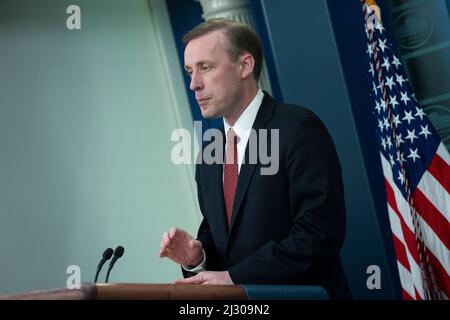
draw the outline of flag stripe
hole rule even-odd
[[[403,242],[393,233],[392,235],[394,247],[396,254],[396,255],[398,262],[402,264],[406,270],[410,272],[411,271],[410,266],[407,255],[407,250]]]
[[[388,211],[390,220],[391,228],[393,235],[403,244],[407,256],[410,269],[410,279],[409,283],[413,286],[417,288],[419,294],[422,298],[424,297],[423,282],[420,268],[418,264],[418,257],[417,250],[413,243],[409,239],[409,243],[405,240],[401,225],[402,225],[400,216],[393,211],[392,208],[388,207]],[[417,258],[414,258],[411,254],[411,250],[416,253]],[[406,233],[411,234],[411,233],[406,227]]]
[[[403,197],[400,191],[394,183],[385,183],[386,188],[386,192],[388,199],[392,198],[392,189],[395,197],[397,211],[394,211],[401,215],[402,219],[407,227],[403,231],[407,245],[414,258],[418,257],[415,261],[419,261],[418,256],[413,253],[417,252],[414,236],[414,230],[410,213],[410,209],[409,205]],[[425,244],[429,250],[433,253],[447,271],[449,274],[450,264],[450,254],[448,250],[429,225],[422,219],[420,215],[417,215],[419,224],[425,240]],[[383,170],[385,172],[385,176],[390,176],[386,172],[390,165],[381,153],[381,158]],[[448,228],[448,224],[446,224],[446,228]]]
[[[404,211],[409,210],[409,207],[405,209],[404,206],[408,204],[402,203],[403,198],[393,198],[393,188],[386,182],[386,192],[388,199],[389,205],[388,209],[392,211],[392,214],[397,216],[398,222],[394,219],[392,219],[390,213],[391,228],[393,232],[398,229],[396,234],[399,239],[404,242],[407,248],[407,253],[412,257],[409,259],[411,266],[411,271],[420,264],[419,254],[417,250],[417,241],[413,230],[410,229],[404,221],[405,216]],[[448,266],[450,265],[450,253],[437,236],[424,220],[418,214],[418,222],[421,227],[427,248],[435,255],[437,261],[440,265],[439,269],[445,269],[447,274],[449,274]],[[394,201],[397,200],[396,204],[396,207],[391,207],[391,201]]]
[[[398,228],[401,233],[402,237],[398,238],[403,241],[407,247],[409,252],[417,265],[420,263],[419,255],[417,249],[416,238],[414,233],[406,224],[403,216],[400,212],[396,203],[395,197],[393,197],[393,191],[391,187],[387,181],[385,184],[386,192],[388,200],[388,211],[392,210],[396,214],[398,221]],[[391,220],[391,228],[395,228],[395,225],[393,225]]]
[[[431,174],[447,192],[447,196],[450,192],[450,173],[449,166],[439,155],[435,155],[428,169],[428,170]]]
[[[450,167],[450,156],[446,148],[442,142],[441,142],[436,152],[441,158],[444,162],[446,162]]]
[[[418,187],[441,214],[447,221],[444,226],[449,224],[450,220],[450,212],[445,208],[450,208],[450,195],[442,186],[432,175],[427,172],[425,172],[423,177],[421,181],[418,186]]]
[[[440,285],[440,289],[444,292],[447,297],[450,296],[450,278],[448,274],[441,264],[435,256],[435,255],[430,252],[428,254],[433,271],[437,281]]]
[[[419,293],[415,287],[414,290],[415,294],[416,292],[416,300],[424,300],[425,298],[420,296]]]
[[[397,204],[397,208],[400,204],[402,208],[407,208],[406,213],[400,212],[403,217],[404,221],[410,230],[414,229],[411,217],[409,211],[409,206],[400,191],[397,187],[393,180],[392,171],[389,163],[382,153],[380,153],[381,162],[384,175],[387,183],[385,181],[385,186],[389,186],[389,193],[386,189],[386,193],[388,197],[390,196],[394,199],[396,199],[395,203]]]
[[[450,235],[446,227],[447,221],[440,211],[436,209],[432,202],[431,203],[418,187],[413,195],[415,208],[422,218],[429,226],[433,231],[442,243],[448,248],[450,248]]]
[[[412,296],[408,294],[404,288],[402,288],[402,292],[403,300],[416,300],[412,297],[410,297]]]
[[[423,297],[423,286],[421,282],[421,273],[419,265],[420,263],[419,255],[416,247],[417,243],[414,233],[406,225],[403,221],[403,216],[398,212],[389,206],[389,214],[392,232],[396,235],[401,242],[405,244],[406,248],[406,252],[410,266],[411,273],[413,276],[413,280],[414,284],[419,290],[420,295]],[[428,256],[434,269],[445,275],[438,278],[441,279],[447,277],[448,279],[448,272],[449,258],[450,254],[446,248],[444,248],[436,235],[429,228],[423,219],[419,215],[418,218],[419,223],[422,227],[422,231],[424,232],[425,243],[428,249]],[[440,242],[440,244],[434,243],[427,238],[433,239]],[[390,188],[386,187],[387,193]]]
[[[398,262],[397,263],[397,264],[399,272],[399,276],[401,284],[403,289],[408,295],[414,299],[416,298],[414,285],[412,283],[411,279],[411,275],[409,271],[405,269],[403,265]]]
[[[408,279],[408,281],[404,281],[404,284],[402,284],[402,287],[407,286],[409,286],[414,283],[411,273],[410,268],[410,266],[407,255],[407,250],[403,242],[393,233],[392,235],[395,251],[397,258],[397,263],[402,265],[402,266],[409,274],[407,275]],[[421,297],[417,289],[414,286],[415,297],[419,299],[421,299]],[[422,279],[420,278],[415,282],[418,282],[421,287],[422,283]],[[402,276],[406,277],[406,274]]]
[[[416,288],[415,287],[416,300],[424,300],[424,297],[420,296]]]
[[[418,215],[418,220],[423,233],[424,241],[426,246],[435,256],[439,261],[444,269],[445,269],[448,277],[450,274],[450,253],[448,248],[444,246],[444,245],[439,239],[433,231],[423,219]]]

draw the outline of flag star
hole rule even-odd
[[[399,135],[396,135],[396,141],[399,146],[402,144],[400,143],[404,143],[404,139],[403,141],[401,133]]]
[[[397,101],[397,97],[395,94],[392,98],[392,96],[389,96],[390,100],[389,102],[392,106],[394,110],[395,108],[395,106],[400,104]]]
[[[422,158],[416,153],[418,152],[418,148],[414,149],[414,150],[410,148],[409,147],[410,153],[407,157],[408,158],[412,158],[413,162],[415,163],[416,158]]]
[[[417,102],[417,100],[415,94],[416,93],[412,93],[411,95],[416,102]]]
[[[401,63],[399,59],[394,55],[393,58],[392,64],[394,64],[396,68],[397,70],[400,64],[401,66]]]
[[[390,157],[389,162],[391,163],[391,167],[394,166],[395,163],[394,158],[392,154],[389,154],[389,159]]]
[[[393,144],[392,143],[391,138],[389,135],[386,140],[386,145],[390,148],[388,149],[392,148]]]
[[[379,22],[377,22],[375,28],[375,29],[379,30],[380,34],[382,34],[385,29],[384,29],[383,25]]]
[[[406,139],[410,139],[411,143],[413,143],[414,139],[415,139],[419,138],[415,135],[415,129],[411,130],[413,131],[407,130],[408,134],[405,138]]]
[[[378,126],[380,129],[381,133],[382,133],[384,128],[383,123],[381,120],[378,120]]]
[[[376,85],[375,82],[372,82],[373,87],[372,90],[376,96],[378,94],[378,90]]]
[[[408,97],[407,92],[401,92],[401,99],[400,99],[405,105],[406,106],[408,102],[409,101],[410,101],[412,100]]]
[[[384,150],[386,151],[386,141],[382,136],[381,140],[382,140],[381,144]]]
[[[383,64],[381,66],[385,68],[388,73],[389,71],[389,70],[391,67],[390,63],[387,57],[384,57],[383,60]]]
[[[389,122],[387,118],[382,119],[384,120],[383,123],[386,130],[388,129],[390,125],[389,126]]]
[[[370,63],[370,67],[369,72],[372,76],[373,78],[375,74],[375,72],[373,66],[373,65],[374,64]],[[375,84],[374,85],[375,87]]]
[[[416,112],[415,116],[419,116],[421,120],[423,120],[423,116],[426,116],[426,114],[423,110],[422,108],[416,107],[417,114]]]
[[[392,86],[396,85],[395,84],[393,80],[393,77],[386,77],[386,85],[389,86],[389,89],[392,90]]]
[[[407,82],[406,81],[403,77],[402,75],[398,75],[397,73],[395,74],[397,83],[399,83],[400,86],[402,86],[403,82]]]
[[[406,161],[404,158],[404,153],[401,153],[397,151],[397,158],[396,160],[401,163]]]
[[[412,115],[412,111],[409,112],[405,111],[405,117],[401,119],[403,120],[407,120],[408,122],[409,125],[410,123],[410,121],[415,119]]]
[[[393,121],[395,124],[397,126],[401,124],[401,121],[399,119],[399,114],[393,116]]]
[[[381,106],[379,102],[377,101],[375,101],[376,105],[375,108],[377,111],[379,115],[381,111]]]
[[[368,53],[370,58],[372,57],[372,47],[368,42],[367,46],[368,48],[366,52]],[[367,33],[367,28],[366,31]]]
[[[386,43],[387,39],[386,38],[383,42],[380,38],[378,42],[380,49],[381,47],[381,49],[384,54],[384,51],[387,47]]]
[[[401,181],[400,182],[403,186],[404,182],[405,178],[404,178],[403,174],[399,171],[399,175],[397,179]]]
[[[421,124],[420,126],[422,130],[421,131],[419,134],[419,135],[423,135],[422,134],[426,137],[424,138],[427,139],[427,136],[432,134],[431,133],[428,129],[428,123],[424,128]]]
[[[387,109],[387,106],[384,100],[383,99],[382,97],[380,100],[380,104],[383,110],[384,111],[388,110]]]

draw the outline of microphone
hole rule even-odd
[[[103,252],[103,256],[97,267],[97,271],[96,271],[94,283],[96,283],[98,278],[98,276],[102,268],[102,267],[106,261],[110,259],[113,254],[113,250],[110,248],[108,248]]]
[[[122,256],[124,252],[124,248],[121,246],[117,246],[115,250],[114,249],[114,254],[112,259],[109,264],[106,279],[106,283],[108,283],[109,275],[111,270],[118,259]]]

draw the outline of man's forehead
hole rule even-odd
[[[202,61],[210,60],[212,59],[223,51],[224,51],[222,31],[215,31],[195,39],[191,40],[187,45],[184,52],[185,64],[195,64]]]

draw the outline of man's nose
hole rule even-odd
[[[196,91],[202,89],[203,87],[203,82],[201,78],[197,73],[193,72],[191,76],[190,87],[190,88],[192,91]]]

